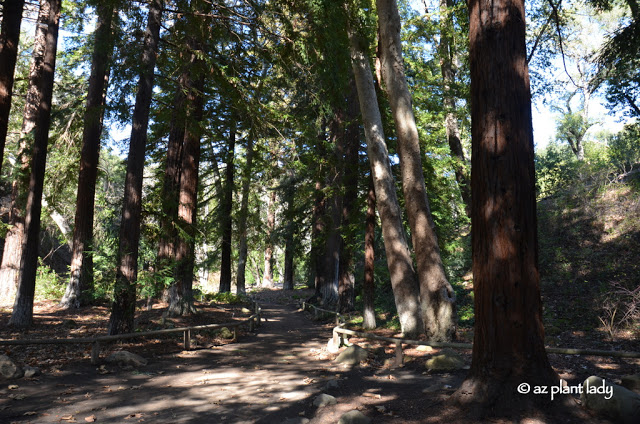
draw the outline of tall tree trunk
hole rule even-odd
[[[329,168],[326,184],[330,189],[331,196],[326,199],[326,213],[325,217],[326,223],[326,242],[324,249],[323,269],[324,273],[322,283],[319,287],[321,304],[331,308],[336,307],[339,299],[338,293],[339,289],[339,270],[340,252],[342,241],[340,231],[343,197],[341,188],[343,177],[345,137],[343,112],[339,110],[334,113],[334,117],[330,124],[330,136],[334,149]]]
[[[525,43],[525,13],[523,0],[498,0],[494,3],[470,0],[470,46],[472,125],[472,232],[475,320],[471,371],[454,398],[466,409],[474,409],[494,415],[508,411],[510,417],[519,418],[512,415],[514,403],[522,413],[531,405],[540,404],[550,407],[552,403],[547,396],[517,394],[517,386],[525,382],[533,386],[550,386],[558,384],[558,378],[550,366],[545,350],[538,268],[538,248],[535,194],[534,153],[530,92]]]
[[[222,236],[221,257],[220,292],[231,292],[231,281],[232,277],[231,272],[232,234],[232,217],[231,217],[233,202],[234,178],[234,163],[236,134],[235,121],[231,124],[227,154],[225,176],[225,181],[221,205],[221,222]],[[232,115],[232,120],[235,119]]]
[[[351,81],[351,91],[349,95],[346,119],[345,148],[343,174],[343,181],[344,193],[342,201],[341,231],[342,239],[339,262],[339,298],[338,303],[340,312],[346,312],[354,310],[355,304],[355,278],[353,272],[353,253],[355,241],[355,232],[352,227],[356,224],[356,204],[358,193],[359,158],[360,136],[358,119],[359,106],[357,96],[357,89],[355,85],[355,81]]]
[[[364,126],[368,152],[377,200],[377,205],[381,220],[385,249],[396,306],[402,330],[408,336],[418,336],[423,330],[419,299],[419,288],[408,245],[402,227],[402,214],[399,206],[387,148],[382,127],[382,123],[369,61],[355,33],[350,27],[349,34],[352,65],[357,85],[360,107]]]
[[[186,98],[184,91],[187,87],[189,76],[188,70],[184,70],[178,81],[178,86],[174,95],[173,104],[173,111],[170,123],[170,128],[167,149],[167,154],[162,192],[162,209],[160,221],[160,235],[156,265],[158,274],[161,280],[157,284],[156,291],[160,292],[168,287],[168,280],[173,277],[175,253],[178,234],[177,227],[181,164],[186,121],[184,111]]]
[[[375,213],[376,201],[373,179],[370,175],[367,199],[367,205],[364,250],[365,248],[364,261],[363,303],[363,329],[372,329],[376,328],[375,307],[374,303],[375,297],[375,284],[374,279],[375,257],[375,235],[376,215]]]
[[[111,53],[113,49],[112,20],[115,11],[114,7],[108,3],[100,3],[97,7],[98,19],[95,32],[95,41],[84,120],[83,141],[83,146],[81,154],[73,238],[70,279],[64,296],[61,301],[61,306],[65,308],[77,308],[89,302],[93,286],[93,260],[92,253],[94,207],[95,203],[95,189],[99,159],[100,144],[103,127],[104,109]]]
[[[240,241],[239,244],[238,263],[236,284],[237,288],[237,294],[242,294],[246,293],[246,267],[248,250],[247,245],[247,223],[248,215],[249,193],[251,182],[252,169],[254,149],[253,146],[253,138],[251,134],[247,143],[246,154],[246,161],[242,179],[242,195],[240,211],[238,219],[238,233]]]
[[[322,165],[324,150],[323,146],[321,146],[318,153],[321,158],[316,169],[316,180],[314,190],[314,204],[312,212],[311,245],[311,261],[313,268],[313,277],[315,292],[314,299],[319,302],[321,298],[320,289],[324,284],[325,276],[323,251],[326,242],[325,225],[325,221],[326,199],[324,193],[324,168]],[[319,140],[320,144],[324,143],[324,140]]]
[[[262,281],[262,285],[266,287],[272,287],[274,283],[273,280],[273,241],[275,226],[275,214],[277,194],[275,190],[271,190],[269,196],[269,200],[267,208],[267,212],[266,239],[264,257],[264,269]]]
[[[289,177],[285,189],[284,201],[286,209],[284,214],[286,220],[284,232],[285,243],[284,268],[283,290],[294,290],[294,263],[295,225],[294,217],[295,213],[294,208],[294,202],[295,184],[292,171],[289,171]]]
[[[20,34],[20,29],[24,5],[24,0],[15,0],[13,1],[4,2],[0,38],[0,175],[1,173],[8,128],[16,61]]]
[[[38,252],[40,229],[40,220],[45,172],[49,129],[53,92],[60,12],[62,0],[51,0],[49,7],[49,18],[47,22],[47,29],[42,73],[37,85],[40,95],[40,100],[37,111],[28,195],[27,199],[24,231],[25,237],[22,250],[21,263],[22,272],[12,313],[9,324],[18,327],[26,327],[31,325],[33,317],[33,305],[38,262]]]
[[[455,62],[456,56],[453,35],[454,31],[452,10],[453,4],[452,0],[440,0],[439,5],[441,18],[440,25],[440,41],[439,48],[440,64],[443,81],[443,101],[445,109],[445,127],[447,138],[451,153],[456,162],[454,166],[455,175],[465,207],[466,214],[470,217],[471,209],[471,190],[469,178],[466,168],[467,160],[462,146],[456,113],[456,100],[454,96],[453,86],[455,85]]]
[[[377,0],[380,34],[381,58],[381,67],[394,119],[398,141],[398,150],[402,175],[402,184],[417,266],[422,316],[425,332],[429,340],[442,341],[450,340],[454,336],[456,324],[455,294],[446,276],[439,249],[425,186],[418,133],[413,113],[411,96],[405,78],[400,35],[400,18],[395,0]]]
[[[192,68],[199,72],[192,86],[188,85],[186,128],[183,149],[180,182],[180,187],[178,211],[178,221],[181,228],[176,245],[176,262],[175,283],[169,288],[169,304],[166,312],[166,316],[181,316],[194,313],[192,286],[194,278],[197,199],[199,175],[201,128],[204,104],[202,93],[204,86],[203,62],[194,54],[192,60]]]
[[[24,235],[24,211],[27,194],[30,160],[36,124],[37,113],[40,103],[41,94],[39,84],[42,78],[47,29],[50,7],[49,0],[41,0],[30,68],[28,89],[23,114],[23,119],[20,137],[18,158],[17,163],[12,172],[12,183],[11,202],[9,214],[9,230],[5,238],[2,260],[0,267],[0,299],[4,305],[14,299],[21,272],[21,260]]]
[[[154,74],[162,13],[164,4],[163,0],[151,0],[143,50],[141,72],[134,110],[126,175],[118,255],[118,265],[114,290],[114,300],[110,317],[108,329],[109,334],[118,334],[132,332],[134,328],[137,274],[137,264],[139,248],[143,173],[150,107],[154,83]]]

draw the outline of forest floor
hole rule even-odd
[[[197,349],[182,352],[181,339],[171,338],[160,341],[151,338],[103,347],[102,357],[115,350],[127,350],[141,355],[149,361],[148,365],[135,369],[122,369],[114,365],[91,365],[88,345],[19,347],[6,348],[2,351],[21,363],[40,367],[43,372],[40,376],[5,383],[0,386],[0,423],[56,423],[79,422],[120,423],[304,423],[336,423],[342,414],[357,408],[376,423],[467,423],[465,412],[451,407],[446,401],[466,377],[466,370],[447,373],[429,373],[424,366],[425,360],[437,353],[405,349],[405,365],[400,368],[390,368],[393,351],[391,347],[372,344],[368,348],[377,353],[358,366],[348,367],[333,362],[335,355],[326,351],[326,344],[331,335],[332,324],[314,321],[309,314],[299,309],[298,299],[309,297],[309,291],[284,292],[280,290],[264,290],[256,295],[263,309],[264,322],[255,333],[240,333],[237,342],[224,341],[212,333],[196,338]],[[51,304],[36,304],[34,329],[28,337],[52,337],[85,336],[104,332],[107,313],[98,306],[71,313],[60,311]],[[558,374],[572,385],[580,384],[589,375],[596,374],[612,382],[624,375],[638,371],[639,360],[557,355],[550,355],[550,359]],[[242,305],[201,305],[201,313],[194,318],[192,324],[207,322],[228,322],[242,317]],[[607,423],[576,408],[575,415],[558,417],[544,414],[516,421],[520,423],[583,422]],[[149,329],[159,325],[161,313],[158,309],[140,314],[139,325]],[[337,404],[318,408],[312,401],[322,392],[336,397]],[[514,417],[486,421],[493,423],[513,423]],[[190,323],[185,319],[161,324],[180,326]],[[4,328],[9,313],[1,312],[0,325]],[[3,334],[1,338],[14,337],[26,338],[24,334]],[[350,339],[352,343],[366,345],[366,340]],[[461,351],[462,356],[470,363],[470,352]]]

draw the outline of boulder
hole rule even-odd
[[[465,363],[462,357],[452,350],[446,349],[439,355],[434,356],[426,361],[426,366],[428,370],[433,371],[450,371],[455,370],[464,369]]]
[[[339,387],[339,383],[338,380],[334,379],[330,379],[332,380],[328,380],[324,387],[326,391],[327,390],[335,389]]]
[[[224,339],[233,339],[234,337],[234,333],[226,327],[222,327],[219,331],[219,336]]]
[[[107,363],[116,364],[122,367],[138,367],[147,365],[147,360],[139,355],[131,353],[127,351],[120,351],[112,354],[108,356],[105,360]]]
[[[327,350],[328,352],[333,354],[339,352],[340,347],[339,345],[339,341],[338,343],[334,343],[334,339],[330,337],[327,343]]]
[[[302,417],[299,417],[295,418],[291,418],[286,420],[281,423],[283,424],[306,424],[310,422],[311,421],[307,418]]]
[[[621,386],[610,383],[599,377],[595,376],[591,376],[584,381],[580,398],[583,406],[599,414],[613,419],[616,423],[631,424],[635,424],[640,423],[640,395],[637,394]]]
[[[24,375],[24,371],[19,365],[6,355],[0,355],[0,379],[13,379],[20,378]]]
[[[373,421],[358,410],[352,410],[342,415],[337,424],[369,424]]]
[[[25,366],[24,369],[24,378],[30,378],[41,375],[41,372],[39,368],[35,367]]]
[[[638,392],[640,392],[640,374],[637,374],[633,375],[629,375],[622,377],[621,381],[621,385],[626,388],[633,391]]]
[[[321,394],[315,398],[313,402],[313,405],[319,408],[330,405],[334,405],[338,402],[336,400],[333,396],[326,394]]]
[[[353,345],[343,351],[335,360],[335,362],[350,365],[357,365],[362,361],[367,359],[369,354],[367,350],[360,347],[361,346]]]

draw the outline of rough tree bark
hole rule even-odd
[[[559,380],[549,363],[545,350],[538,268],[538,249],[535,195],[534,152],[528,67],[526,61],[524,0],[470,0],[470,48],[472,135],[472,235],[475,319],[472,363],[469,375],[452,400],[480,415],[500,416],[507,413],[510,420],[516,419],[532,405],[544,404],[545,408],[560,404],[558,398],[553,402],[546,396],[517,394],[517,386],[522,383],[544,386],[557,385]]]
[[[38,85],[42,78],[46,39],[47,27],[50,5],[49,0],[41,0],[34,41],[29,77],[29,82],[23,114],[23,120],[21,130],[17,163],[12,172],[12,182],[11,203],[9,213],[9,230],[6,234],[2,259],[0,266],[0,300],[4,304],[14,300],[17,286],[20,279],[22,249],[24,236],[24,210],[27,193],[30,160],[37,114],[40,102],[41,93]]]
[[[342,200],[341,223],[341,231],[342,241],[340,249],[339,266],[338,311],[343,312],[353,311],[355,307],[355,278],[353,272],[353,248],[355,241],[355,235],[352,227],[356,222],[356,202],[358,194],[359,157],[360,137],[358,118],[359,106],[357,96],[357,89],[353,80],[352,82],[347,107],[344,157],[343,178],[344,195]]]
[[[372,329],[376,328],[375,308],[374,302],[375,296],[375,283],[374,279],[375,257],[375,237],[376,215],[375,213],[376,201],[373,179],[370,175],[367,199],[367,206],[365,230],[364,255],[364,271],[363,294],[363,329]]]
[[[266,238],[265,244],[264,261],[264,270],[262,280],[262,286],[267,287],[273,287],[273,235],[275,228],[275,214],[277,194],[275,190],[271,190],[267,207],[267,221],[265,238]]]
[[[169,304],[166,312],[166,316],[181,316],[190,314],[195,312],[192,289],[194,276],[197,203],[199,172],[201,132],[201,124],[204,104],[202,94],[204,83],[203,63],[194,53],[191,69],[199,73],[193,83],[188,82],[186,126],[183,146],[178,209],[178,223],[181,227],[176,244],[175,261],[176,261],[175,282],[168,290]]]
[[[420,286],[420,299],[423,323],[426,335],[429,340],[442,341],[450,340],[454,335],[456,326],[455,293],[446,276],[441,257],[426,191],[422,165],[419,138],[412,107],[412,101],[405,77],[400,34],[401,25],[396,0],[376,0],[379,19],[381,58],[381,69],[392,111],[398,140],[397,144],[402,176],[402,185],[415,255]]]
[[[314,205],[312,211],[311,250],[311,260],[313,267],[313,278],[315,293],[310,301],[319,302],[321,298],[320,287],[324,284],[325,274],[323,258],[324,247],[326,240],[325,227],[325,221],[326,199],[324,193],[324,176],[325,168],[323,162],[326,156],[326,150],[324,144],[324,123],[322,123],[320,132],[316,146],[316,152],[319,159],[315,166],[315,170]]]
[[[230,292],[232,276],[231,271],[232,235],[232,218],[231,216],[233,204],[234,176],[234,161],[235,153],[236,133],[235,122],[231,122],[226,162],[225,181],[222,195],[221,208],[221,230],[222,235],[221,258],[221,267],[219,292]],[[232,115],[232,120],[235,119]]]
[[[95,33],[94,50],[92,58],[92,65],[84,117],[83,146],[81,154],[72,249],[70,279],[61,302],[62,308],[77,308],[89,302],[93,286],[93,264],[92,249],[95,194],[101,137],[103,126],[104,109],[111,52],[113,50],[112,21],[115,9],[108,1],[97,5],[97,14],[98,18]]]
[[[349,27],[349,32],[351,59],[357,86],[360,106],[364,126],[368,152],[377,200],[377,207],[380,215],[387,261],[397,310],[401,326],[402,332],[408,336],[418,336],[423,330],[419,298],[419,288],[408,245],[402,227],[402,215],[398,202],[386,144],[372,75],[368,58],[356,34]]]
[[[132,122],[132,128],[126,174],[121,224],[114,297],[108,328],[109,334],[119,334],[134,331],[134,323],[136,292],[138,251],[139,247],[143,174],[148,125],[149,121],[149,113],[154,83],[154,73],[164,0],[151,0],[149,7],[148,21],[145,33],[145,38],[141,61],[142,65]]]
[[[164,279],[173,274],[173,270],[177,236],[178,201],[180,182],[180,174],[182,158],[182,148],[186,125],[184,113],[186,97],[184,93],[189,76],[188,70],[184,70],[178,80],[178,85],[173,100],[173,112],[171,117],[164,177],[162,192],[162,209],[160,221],[160,235],[156,265],[158,274]],[[156,287],[157,291],[164,290],[167,286],[166,281]]]
[[[323,218],[325,222],[325,241],[322,264],[323,272],[323,277],[315,292],[319,294],[319,299],[322,305],[332,308],[337,306],[339,285],[339,264],[342,241],[340,231],[343,196],[341,188],[343,178],[345,138],[344,123],[344,115],[342,110],[337,110],[329,126],[331,144],[335,147],[329,163],[328,171],[325,175],[325,183],[329,190],[329,195],[325,201],[325,210],[326,214]]]
[[[254,152],[253,145],[253,138],[251,134],[247,143],[246,154],[246,161],[242,179],[242,196],[238,224],[239,245],[238,262],[236,285],[237,289],[237,294],[242,294],[246,293],[246,267],[248,250],[247,241],[247,223],[248,215],[249,193],[251,182],[251,176]]]
[[[9,121],[12,94],[20,33],[20,29],[24,5],[24,0],[16,0],[3,3],[3,12],[0,36],[0,173],[1,173]]]
[[[455,83],[455,66],[456,54],[453,39],[453,19],[452,10],[453,4],[452,0],[440,0],[439,5],[441,18],[440,25],[440,42],[439,47],[440,64],[443,81],[443,101],[445,109],[445,127],[447,138],[451,153],[456,161],[454,168],[455,175],[467,215],[470,216],[471,210],[471,190],[469,178],[466,168],[467,160],[462,146],[456,113],[456,101],[453,90]]]
[[[60,12],[62,0],[51,0],[49,6],[49,17],[47,23],[45,50],[41,77],[37,84],[40,99],[36,115],[33,149],[26,207],[25,223],[24,227],[25,237],[22,249],[21,262],[21,276],[13,309],[9,324],[18,327],[26,327],[32,324],[33,316],[33,305],[38,262],[38,252],[40,229],[40,220],[46,163],[48,140],[53,92]]]
[[[285,188],[284,201],[286,209],[284,213],[286,221],[284,232],[285,245],[283,287],[283,290],[294,290],[294,239],[295,235],[294,206],[295,182],[293,176],[293,172],[289,171],[288,180],[285,184]]]

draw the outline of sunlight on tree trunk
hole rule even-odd
[[[349,34],[352,64],[357,85],[360,105],[367,143],[367,147],[377,199],[377,205],[381,220],[385,249],[396,306],[403,334],[410,336],[416,336],[423,332],[422,319],[420,311],[418,284],[407,242],[402,227],[402,214],[399,206],[389,160],[389,156],[382,127],[382,123],[369,62],[355,33],[351,28]]]
[[[38,255],[42,202],[50,124],[54,82],[54,77],[58,39],[60,12],[62,0],[51,0],[49,6],[49,18],[47,22],[47,29],[42,73],[37,85],[40,100],[36,114],[30,179],[25,212],[26,212],[24,229],[25,239],[22,247],[21,266],[22,272],[12,313],[9,324],[18,327],[26,327],[31,325],[33,320],[33,305],[38,264]]]
[[[448,341],[454,336],[456,325],[455,293],[447,278],[442,261],[426,191],[423,172],[419,138],[412,107],[412,100],[405,78],[400,33],[400,18],[395,0],[377,0],[377,6],[379,19],[382,73],[392,110],[398,141],[397,145],[401,168],[402,184],[417,266],[423,324],[428,339],[436,341]]]

